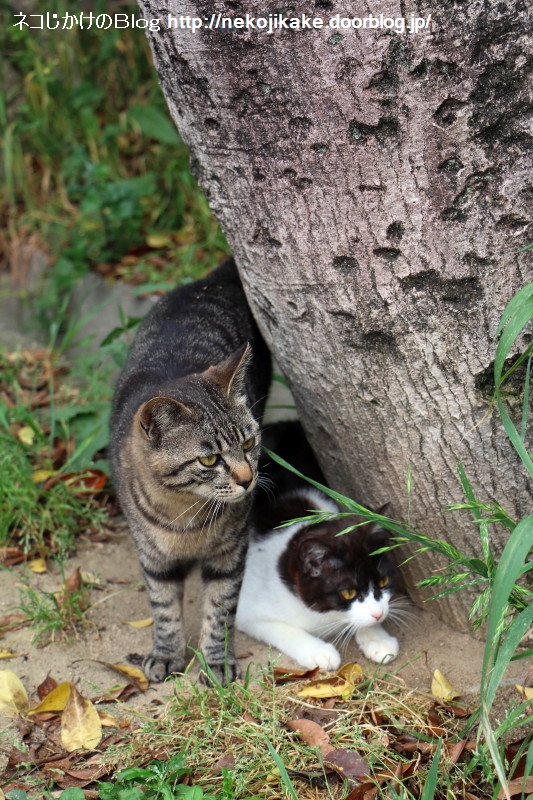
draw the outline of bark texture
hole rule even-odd
[[[442,514],[448,503],[463,500],[456,464],[461,460],[480,498],[495,498],[516,515],[531,509],[531,486],[495,415],[488,415],[496,323],[507,301],[531,276],[531,254],[517,251],[533,239],[533,22],[527,2],[482,0],[368,4],[351,0],[295,0],[283,15],[323,19],[322,30],[208,30],[210,15],[258,17],[280,12],[253,0],[242,6],[229,0],[139,0],[146,18],[160,18],[162,29],[149,33],[157,71],[174,119],[191,152],[191,165],[233,249],[257,320],[294,393],[300,415],[332,486],[374,508],[389,501],[392,516],[407,518],[406,470],[412,469],[411,522],[420,529],[450,541],[470,553],[478,552],[478,535],[467,514]],[[411,17],[427,18],[432,13],[429,29],[411,34],[382,29],[331,29],[330,18]],[[472,598],[462,594],[431,607],[464,629]],[[429,556],[411,562],[406,576],[411,586],[436,565]],[[202,30],[167,29],[167,15],[202,18]]]

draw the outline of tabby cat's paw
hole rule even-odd
[[[211,685],[215,682],[225,686],[234,681],[239,677],[239,670],[236,663],[227,662],[221,663],[208,663],[206,662],[209,669],[209,673],[201,672],[199,679],[204,685]]]
[[[184,661],[176,656],[170,656],[161,654],[156,652],[152,652],[145,657],[142,668],[147,678],[153,682],[161,682],[171,674],[183,672],[185,667]]]

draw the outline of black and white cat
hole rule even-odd
[[[399,649],[398,640],[386,632],[382,625],[390,612],[396,569],[389,553],[372,555],[387,543],[387,533],[371,524],[360,525],[361,520],[354,517],[322,521],[318,523],[298,522],[280,530],[276,527],[289,520],[308,515],[312,508],[337,513],[340,508],[322,493],[285,471],[287,478],[275,466],[274,482],[281,492],[273,504],[259,498],[253,513],[255,533],[249,548],[235,625],[242,631],[277,648],[307,668],[338,669],[342,660],[336,647],[323,639],[346,640],[355,635],[356,642],[367,659],[386,664],[397,656]],[[317,474],[317,463],[311,453],[307,458],[311,473]],[[288,436],[302,438],[294,425],[285,428]],[[359,526],[339,536],[342,531],[354,524]]]

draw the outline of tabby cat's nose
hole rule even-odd
[[[250,479],[244,479],[242,480],[237,480],[237,485],[241,486],[244,490],[248,489],[252,482],[252,480]]]

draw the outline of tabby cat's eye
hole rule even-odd
[[[199,457],[198,459],[203,466],[210,467],[215,465],[218,460],[219,456],[216,454],[211,454],[211,455]]]
[[[242,444],[242,449],[243,451],[247,451],[251,449],[255,443],[255,437],[252,437],[248,439]]]
[[[384,576],[378,583],[378,587],[380,588],[384,588],[388,586],[390,581],[389,577],[388,576]]]
[[[349,589],[340,590],[340,594],[343,599],[348,600],[346,601],[352,600],[356,597],[357,593],[356,589],[353,588]]]

